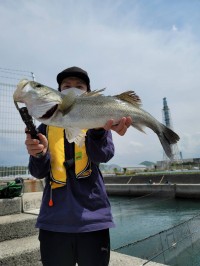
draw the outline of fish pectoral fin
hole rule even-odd
[[[80,147],[82,146],[85,140],[86,132],[86,131],[79,128],[73,128],[67,127],[69,128],[65,128],[65,135],[69,143],[75,142],[73,143],[75,143]]]
[[[63,96],[62,101],[62,103],[58,105],[58,108],[62,113],[64,115],[68,113],[75,101],[77,97],[77,95],[72,91],[68,91],[70,92],[66,94],[68,95]]]

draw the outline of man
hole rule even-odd
[[[73,266],[77,263],[80,266],[106,266],[109,264],[110,252],[110,245],[109,228],[114,227],[110,204],[106,192],[102,175],[99,169],[99,163],[107,163],[114,155],[114,147],[112,139],[111,129],[115,131],[120,135],[124,135],[131,122],[131,118],[122,117],[118,125],[113,125],[113,119],[107,122],[104,128],[93,129],[87,130],[85,144],[81,148],[73,143],[69,143],[66,139],[64,129],[48,126],[41,124],[39,127],[39,137],[40,141],[31,138],[28,133],[25,143],[29,154],[30,154],[29,169],[32,175],[38,178],[46,177],[46,185],[44,189],[43,198],[39,215],[37,220],[36,227],[40,229],[39,234],[41,257],[43,265],[48,266]],[[65,93],[69,89],[73,90],[90,91],[90,80],[86,71],[77,67],[71,67],[58,74],[57,80],[61,93]],[[37,157],[37,153],[42,153],[43,156]]]

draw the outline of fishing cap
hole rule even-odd
[[[85,82],[87,86],[87,91],[90,91],[90,80],[87,72],[84,70],[78,67],[73,66],[75,67],[71,67],[64,70],[57,75],[57,81],[59,86],[59,90],[60,90],[60,86],[63,80],[64,79],[68,77],[75,77],[79,78]]]

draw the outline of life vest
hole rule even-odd
[[[50,153],[51,171],[50,176],[51,174],[51,188],[54,189],[60,187],[65,186],[67,182],[67,173],[66,168],[64,164],[66,160],[65,155],[68,152],[65,149],[64,141],[65,137],[65,130],[62,128],[60,128],[52,126],[47,126],[47,128],[48,148]],[[90,176],[91,172],[92,172],[91,167],[91,163],[86,152],[85,141],[81,148],[79,146],[75,144],[74,147],[74,155],[75,169],[75,173],[77,178],[84,178]]]

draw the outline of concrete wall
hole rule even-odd
[[[123,175],[125,176],[116,175],[110,176],[105,176],[104,179],[105,183],[108,184],[145,184],[149,183],[149,179],[150,180],[154,183],[160,183],[160,181],[163,185],[167,181],[173,184],[200,184],[200,172],[199,174],[195,173],[179,173],[175,174],[169,173],[171,174],[166,173],[162,174],[157,174],[153,173],[155,174],[136,175],[130,176]]]
[[[179,198],[200,198],[200,184],[135,184],[137,185],[131,184],[106,184],[106,189],[109,196],[129,196],[138,197],[147,195],[157,197],[162,197],[169,196]]]
[[[166,175],[160,174],[145,175],[123,176],[114,176],[104,177],[106,188],[108,195],[113,196],[131,196],[136,197],[143,196],[151,194],[152,196],[161,197],[169,196],[173,197],[182,198],[200,198],[200,174],[186,174],[180,173],[182,174],[164,174]]]

